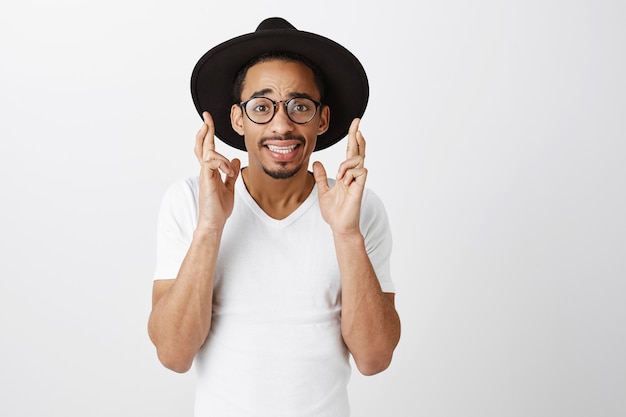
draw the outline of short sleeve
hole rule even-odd
[[[177,275],[183,260],[189,248],[195,228],[197,224],[198,212],[197,198],[198,192],[198,178],[188,178],[171,185],[165,193],[162,200],[157,222],[157,233],[156,266],[153,276],[153,280],[164,279],[174,279]]]
[[[383,292],[390,293],[395,293],[395,287],[391,275],[390,261],[392,249],[392,236],[388,217],[383,202],[373,191],[366,189],[363,198],[361,213],[361,230],[365,239],[366,250],[375,271]]]

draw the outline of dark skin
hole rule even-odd
[[[371,375],[380,372],[388,367],[400,336],[400,321],[394,306],[394,294],[383,293],[366,251],[364,240],[359,227],[360,209],[367,173],[364,163],[365,141],[359,129],[360,119],[355,119],[349,128],[346,160],[339,166],[335,186],[329,187],[325,167],[319,162],[313,163],[313,177],[307,169],[318,135],[326,131],[330,118],[330,108],[322,107],[311,122],[303,125],[293,123],[287,116],[282,105],[269,123],[261,125],[251,122],[238,105],[231,108],[231,124],[245,139],[249,163],[241,172],[248,191],[267,214],[278,219],[285,218],[299,206],[317,183],[321,214],[331,228],[342,282],[342,302],[341,325],[342,336],[361,373]],[[162,363],[173,371],[184,372],[189,369],[197,352],[205,342],[210,329],[213,292],[213,278],[222,231],[232,211],[234,202],[234,186],[242,165],[238,159],[229,160],[215,150],[214,123],[209,113],[204,113],[204,123],[197,135],[195,150],[200,166],[199,219],[189,250],[175,279],[155,281],[153,291],[153,308],[149,321],[149,332]],[[272,60],[254,65],[247,73],[242,94],[242,101],[261,91],[272,100],[284,100],[295,94],[306,94],[319,101],[319,95],[311,70],[302,63]]]

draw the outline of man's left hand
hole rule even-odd
[[[367,170],[364,165],[365,151],[365,140],[359,129],[360,118],[355,118],[349,128],[346,155],[346,160],[340,165],[333,188],[329,187],[325,169],[320,162],[314,162],[313,167],[314,178],[318,186],[318,194],[322,216],[330,226],[334,233],[345,234],[360,233],[359,223],[361,202],[367,175]]]

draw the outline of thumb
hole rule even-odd
[[[313,163],[313,172],[314,178],[320,192],[325,192],[329,190],[326,170],[321,163],[317,161]]]

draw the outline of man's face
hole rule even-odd
[[[307,170],[310,156],[316,145],[317,136],[327,131],[329,119],[329,111],[327,107],[322,106],[311,121],[305,124],[297,124],[289,119],[283,103],[279,103],[275,114],[270,122],[263,124],[256,124],[249,119],[239,105],[233,105],[231,112],[231,122],[235,131],[244,136],[245,143],[248,153],[250,169],[260,168],[267,174],[276,179],[289,178],[302,170]],[[245,101],[253,97],[266,97],[276,101],[287,100],[293,97],[308,97],[319,102],[320,97],[311,69],[299,62],[288,62],[280,60],[271,60],[254,65],[247,72],[242,91],[241,101]]]

